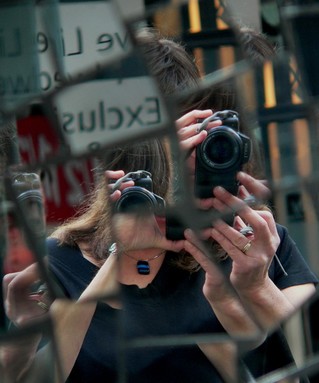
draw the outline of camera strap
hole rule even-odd
[[[236,111],[230,110],[223,110],[225,111],[220,111],[215,113],[211,116],[210,116],[203,121],[198,131],[199,132],[203,131],[201,130],[206,130],[209,123],[213,121],[220,120],[222,121],[228,118],[232,118],[234,117],[238,118],[238,114]]]
[[[126,174],[115,182],[112,188],[112,192],[113,192],[120,189],[121,184],[128,180],[133,180],[133,181],[141,176],[141,175],[150,177],[153,175],[149,172],[144,170],[137,170],[139,171],[130,172]]]

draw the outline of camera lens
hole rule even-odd
[[[207,137],[202,144],[200,150],[200,156],[205,165],[209,168],[224,170],[230,168],[240,160],[240,143],[236,133],[232,129],[225,127],[220,127],[214,129],[210,131]]]
[[[220,165],[227,163],[233,159],[234,155],[234,145],[233,141],[228,138],[230,137],[223,136],[219,136],[214,139],[215,140],[210,140],[206,146],[206,154],[209,159],[213,162]]]
[[[128,188],[123,191],[121,196],[119,200],[117,201],[116,206],[116,211],[124,213],[135,212],[150,212],[154,210],[154,206],[156,205],[156,201],[154,199],[153,195],[142,187],[135,186],[135,187]]]

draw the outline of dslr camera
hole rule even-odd
[[[10,181],[11,183],[11,188],[7,191],[8,199],[14,202],[16,201],[24,213],[30,227],[33,233],[36,237],[42,237],[46,234],[45,229],[45,216],[43,198],[41,191],[41,184],[40,177],[35,173],[27,173],[23,172],[13,174]],[[15,199],[9,197],[13,191]]]
[[[113,191],[117,190],[123,182],[133,180],[135,184],[134,186],[126,188],[122,191],[121,196],[115,203],[114,208],[114,213],[153,213],[162,217],[165,213],[165,203],[164,199],[154,193],[153,194],[152,174],[143,170],[133,172],[127,173],[124,177],[120,178],[113,186]]]
[[[236,179],[236,173],[242,169],[242,165],[248,162],[251,154],[251,142],[250,138],[239,132],[239,120],[237,112],[230,110],[225,110],[216,113],[202,121],[200,130],[205,130],[210,122],[216,120],[222,120],[222,126],[208,130],[207,138],[201,144],[196,147],[195,178],[194,191],[196,197],[203,198],[208,198],[212,197],[214,187],[221,186],[234,195],[237,194],[239,185]],[[177,217],[167,217],[166,238],[173,240],[184,239],[184,223],[180,221]],[[199,210],[197,214],[202,214],[204,224],[205,212]],[[226,221],[232,222],[233,217],[228,218],[225,216]]]
[[[204,141],[196,147],[195,178],[195,184],[194,186],[195,196],[201,198],[207,198],[212,197],[212,191],[214,187],[221,186],[234,195],[238,193],[238,183],[236,179],[236,173],[242,169],[242,165],[248,162],[251,154],[251,141],[249,137],[239,132],[239,120],[237,112],[230,110],[225,110],[216,113],[206,119],[202,122],[200,130],[204,130],[210,122],[218,119],[222,120],[222,125],[216,128],[210,129]]]

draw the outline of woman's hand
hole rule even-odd
[[[221,217],[231,212],[234,216],[233,224],[232,226],[221,219],[215,221],[212,228],[205,229],[202,233],[202,239],[213,238],[232,259],[232,268],[230,279],[233,285],[237,289],[249,289],[260,288],[265,280],[267,280],[269,267],[279,245],[280,241],[273,216],[268,209],[260,210],[255,210],[248,205],[245,201],[249,197],[256,196],[260,199],[268,198],[270,193],[264,181],[257,180],[246,173],[240,172],[238,175],[238,179],[241,183],[238,196],[234,196],[221,187],[216,187],[212,193],[214,197],[200,201],[200,207],[203,209],[213,209],[220,213]],[[191,253],[203,267],[206,271],[209,260],[192,253]],[[247,233],[241,233],[242,229],[247,228],[247,224],[253,229]],[[216,277],[212,272],[212,279]],[[211,281],[210,285],[217,282]],[[186,246],[191,247],[188,243]]]
[[[241,171],[237,173],[237,179],[240,184],[238,191],[238,197],[243,200],[249,204],[255,205],[267,200],[270,196],[271,192],[267,186],[267,182],[264,180],[258,180],[248,174]],[[214,198],[213,191],[212,189],[212,197],[204,199],[197,200],[197,203],[200,209],[207,210],[213,208],[213,202]],[[230,207],[228,210],[231,211]]]
[[[209,256],[205,255],[206,252],[200,239],[191,230],[187,229],[185,232],[185,250],[193,256],[201,266],[206,273],[203,288],[204,295],[211,306],[215,314],[227,332],[233,335],[241,335],[245,334],[250,335],[256,335],[258,328],[248,313],[237,295],[227,279],[216,263]]]
[[[125,174],[123,170],[114,171],[108,170],[106,172],[105,170],[106,181],[108,182],[108,186],[110,195],[110,200],[113,202],[117,201],[120,198],[121,194],[121,190],[124,190],[125,188],[134,186],[134,182],[133,180],[129,180],[125,181],[121,184],[120,189],[113,191],[113,189],[115,182],[126,175]]]
[[[227,284],[225,277],[221,271],[216,263],[207,255],[202,242],[202,238],[199,238],[191,229],[186,229],[184,233],[185,237],[185,241],[184,245],[187,252],[192,255],[201,266],[206,273],[205,283],[203,287],[203,292],[208,301],[213,302],[224,302],[228,301],[228,298],[233,298],[233,295]]]
[[[234,196],[222,188],[218,187],[214,189],[214,197],[209,202],[209,208],[213,208],[222,213],[231,210],[236,214],[232,227],[221,220],[216,220],[213,224],[213,228],[207,229],[202,233],[204,239],[213,238],[222,247],[232,260],[232,267],[230,275],[230,281],[235,289],[240,300],[249,311],[260,328],[268,330],[289,316],[300,303],[304,299],[314,292],[314,287],[311,283],[304,286],[294,286],[286,289],[280,290],[271,279],[268,273],[269,267],[278,248],[280,240],[274,218],[269,209],[258,207],[258,200],[263,200],[269,197],[269,191],[264,181],[259,181],[244,173],[240,172],[237,179],[241,182],[238,197]],[[255,210],[243,200],[257,196],[257,205],[254,205]],[[253,229],[247,234],[239,232],[248,225]],[[201,259],[194,256],[199,262]],[[235,328],[237,323],[232,322]],[[293,293],[295,298],[291,299]]]
[[[176,126],[181,148],[187,153],[189,170],[192,177],[195,171],[195,149],[198,145],[204,141],[207,136],[207,130],[200,131],[201,123],[197,120],[202,120],[210,117],[214,112],[210,109],[206,110],[194,110],[184,115],[176,121]],[[211,129],[221,125],[221,120],[217,120],[209,123],[207,128]]]
[[[207,130],[199,131],[201,124],[198,120],[202,120],[210,117],[213,113],[211,109],[206,110],[194,110],[184,115],[177,120],[176,121],[176,126],[182,149],[187,151],[193,149],[204,140],[207,135]],[[214,121],[214,126],[220,125],[219,121]]]
[[[46,291],[39,291],[32,293],[32,288],[36,283],[40,281],[40,276],[37,264],[34,263],[22,271],[5,275],[3,279],[3,291],[6,315],[12,322],[18,326],[23,326],[46,315],[51,301]]]
[[[230,278],[232,283],[236,289],[257,289],[262,288],[263,284],[268,278],[268,269],[279,245],[280,241],[273,216],[269,210],[258,211],[254,210],[238,197],[234,196],[221,187],[214,188],[213,208],[220,212],[230,209],[236,209],[237,216],[234,223],[235,227],[230,226],[222,220],[218,220],[213,223],[213,228],[204,230],[204,237],[211,237],[220,244],[225,251],[233,260]],[[248,238],[238,230],[248,223],[253,228],[253,234]]]

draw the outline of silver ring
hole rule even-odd
[[[253,228],[249,225],[248,225],[244,227],[239,231],[242,235],[246,236],[251,235],[254,233]]]
[[[246,254],[252,245],[251,241],[249,241],[243,248],[241,251],[245,254]]]

